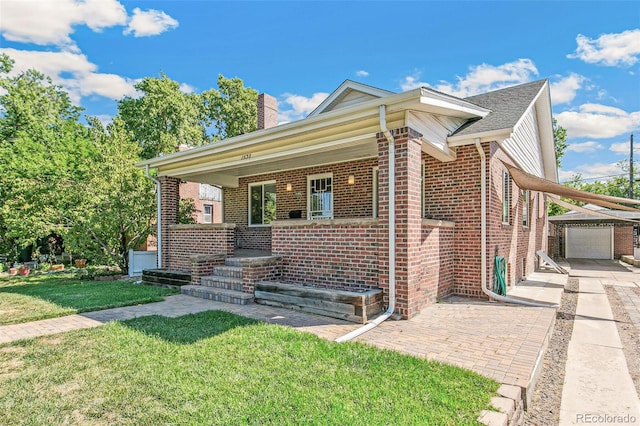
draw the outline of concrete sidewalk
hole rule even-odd
[[[579,293],[572,337],[569,344],[560,413],[560,425],[570,425],[591,423],[606,424],[640,424],[640,402],[628,370],[619,335],[603,285],[611,285],[625,287],[636,286],[640,281],[639,275],[614,262],[571,260],[571,276],[579,278]]]

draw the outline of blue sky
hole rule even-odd
[[[422,85],[463,97],[507,86],[545,78],[550,80],[554,117],[568,130],[569,144],[560,173],[561,182],[577,172],[588,178],[620,174],[615,162],[628,157],[629,135],[633,132],[640,148],[640,1],[571,2],[567,1],[510,2],[460,1],[441,2],[421,1],[405,2],[329,1],[325,2],[165,0],[128,1],[118,0],[2,0],[0,7],[0,50],[16,60],[15,72],[35,67],[66,87],[75,102],[86,108],[86,113],[107,120],[116,113],[116,100],[126,95],[137,96],[133,85],[146,76],[158,77],[161,71],[182,84],[183,90],[200,92],[215,86],[217,75],[241,78],[247,86],[278,98],[281,123],[304,117],[347,78],[398,93]]]

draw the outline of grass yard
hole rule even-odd
[[[240,424],[315,425],[319,424],[354,425],[460,425],[475,424],[480,411],[486,409],[499,384],[469,371],[356,343],[339,344],[285,327],[262,323],[224,312],[204,312],[173,319],[155,316],[108,324],[99,328],[80,330],[0,346],[0,418],[4,424],[56,425],[60,424],[149,425],[158,424],[197,425],[210,424],[233,425]]]
[[[45,274],[26,277],[19,276],[7,277],[0,277],[0,325],[6,325],[62,316],[77,313],[116,307],[160,301],[167,295],[176,293],[178,291],[156,287],[136,285],[127,281],[84,281],[76,279],[72,274],[65,273]]]

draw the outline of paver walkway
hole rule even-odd
[[[540,362],[555,320],[555,310],[550,308],[535,308],[457,298],[425,308],[422,313],[407,321],[389,321],[357,338],[358,341],[467,368],[506,384],[518,385],[526,391],[534,384]],[[82,328],[94,327],[113,320],[126,320],[141,316],[156,315],[175,317],[207,310],[221,310],[272,323],[286,325],[333,340],[358,328],[358,324],[325,317],[255,304],[242,306],[210,301],[182,295],[168,296],[165,301],[142,305],[118,308],[23,324],[0,326],[0,343]],[[543,272],[530,275],[530,281],[520,284],[512,293],[522,298],[559,303],[567,276]]]
[[[619,335],[603,285],[612,285],[622,289],[633,287],[640,283],[640,275],[612,261],[596,261],[570,260],[572,276],[579,278],[579,293],[572,337],[569,344],[560,413],[560,425],[568,425],[592,423],[605,424],[640,424],[640,402],[628,370]],[[624,290],[621,291],[632,299],[628,301],[634,307],[640,307],[640,302]]]

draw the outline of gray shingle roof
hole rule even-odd
[[[540,80],[465,98],[466,101],[490,110],[492,111],[485,117],[481,119],[470,120],[455,131],[452,136],[466,135],[503,129],[512,128],[524,114],[535,98],[547,80]]]

